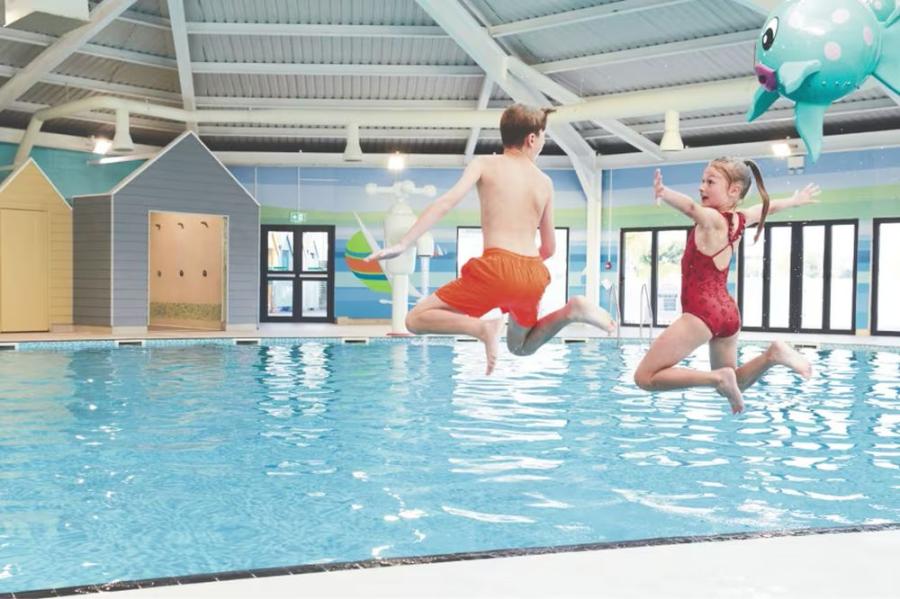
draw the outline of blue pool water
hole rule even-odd
[[[644,349],[601,342],[578,345],[550,344],[529,359],[504,355],[493,378],[482,377],[483,357],[480,344],[417,340],[354,346],[318,341],[257,347],[215,345],[0,353],[0,592],[321,562],[746,531],[900,522],[900,353],[847,350],[807,351],[820,374],[805,384],[784,369],[774,369],[746,395],[747,413],[733,418],[724,399],[704,390],[650,394],[635,388],[630,377]],[[762,351],[762,347],[742,347],[742,361]],[[707,367],[704,356],[690,359],[693,366]]]

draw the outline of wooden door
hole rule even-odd
[[[0,332],[49,331],[49,237],[48,216],[46,212],[25,210],[3,209],[0,213]]]

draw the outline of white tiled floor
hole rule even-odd
[[[900,549],[900,530],[700,543],[494,559],[344,571],[116,592],[116,599],[234,599],[252,597],[260,599],[363,597],[418,598],[432,597],[551,598],[573,597],[612,598],[847,598],[897,598],[900,594],[900,577],[897,566]]]

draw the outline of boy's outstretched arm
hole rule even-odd
[[[480,178],[482,173],[482,159],[476,158],[467,166],[459,180],[445,193],[427,207],[420,215],[415,223],[397,244],[372,253],[364,260],[367,261],[391,259],[404,253],[423,234],[443,218],[443,216],[459,203]]]
[[[818,185],[811,183],[802,189],[795,192],[791,198],[787,199],[770,201],[768,216],[794,207],[817,203],[816,196],[820,195],[821,191]],[[762,204],[758,204],[744,211],[747,226],[760,222],[762,214]]]

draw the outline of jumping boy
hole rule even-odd
[[[514,355],[530,355],[568,324],[579,322],[591,325],[612,333],[616,325],[605,311],[582,296],[572,297],[566,306],[537,320],[539,302],[550,280],[550,274],[543,262],[555,253],[555,236],[553,216],[553,189],[551,179],[536,167],[535,161],[544,146],[547,117],[553,110],[514,104],[504,111],[500,124],[503,155],[478,156],[468,165],[455,185],[425,209],[400,242],[370,255],[366,261],[390,259],[402,254],[464,198],[473,185],[477,184],[485,249],[481,257],[469,260],[462,268],[461,277],[440,288],[412,308],[406,320],[407,329],[416,334],[465,334],[481,340],[485,346],[487,362],[486,373],[490,374],[495,368],[503,319],[481,320],[482,316],[496,307],[510,314],[506,344]],[[535,232],[540,229],[540,247],[535,247]]]

